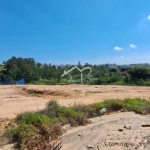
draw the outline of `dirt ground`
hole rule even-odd
[[[124,86],[115,86],[111,85],[105,86],[99,86],[91,85],[93,86],[85,85],[58,85],[54,86],[36,85],[14,86],[10,86],[0,86],[0,119],[3,120],[4,118],[4,123],[8,123],[6,118],[14,118],[18,114],[22,112],[38,110],[44,108],[46,104],[49,100],[56,100],[62,105],[68,106],[77,103],[89,104],[107,99],[112,99],[137,98],[150,99],[150,87]],[[150,127],[142,127],[142,125],[150,125],[150,116],[142,116],[129,112],[123,113],[120,113],[108,115],[91,119],[92,123],[86,126],[79,127],[68,130],[63,136],[62,150],[70,150],[68,149],[77,150],[131,150],[135,149],[140,150],[150,150]],[[8,144],[0,148],[0,150],[11,150],[14,144]],[[0,124],[0,129],[6,126],[6,124]]]
[[[62,150],[115,150],[135,150],[133,149],[142,150],[150,150],[150,127],[143,127],[143,125],[150,125],[150,116],[143,116],[135,114],[131,112],[126,112],[128,113],[119,113],[111,115],[102,116],[102,118],[96,118],[92,119],[94,123],[87,125],[89,126],[80,127],[70,130],[63,136]]]
[[[38,110],[44,108],[48,100],[57,100],[61,105],[65,105],[67,106],[71,105],[75,103],[80,103],[87,104],[96,102],[101,101],[107,99],[111,99],[115,98],[122,99],[130,97],[131,98],[137,98],[150,99],[150,87],[125,86],[105,85],[95,86],[97,85],[57,85],[53,86],[43,85],[28,85],[22,86],[9,85],[5,86],[0,86],[0,118],[8,117],[10,118],[14,117],[21,112]],[[28,94],[27,90],[34,91],[34,94]]]

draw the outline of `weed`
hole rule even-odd
[[[34,90],[27,90],[28,95],[29,94],[34,94],[32,95],[36,94]]]
[[[150,113],[148,111],[148,107],[150,107],[150,101],[141,99],[140,98],[136,98],[132,99],[128,98],[124,100],[123,106],[125,110],[129,111],[133,111],[140,114],[145,114]]]

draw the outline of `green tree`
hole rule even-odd
[[[133,67],[128,70],[128,72],[131,77],[131,81],[136,82],[138,81],[136,80],[141,80],[139,79],[145,80],[149,78],[150,78],[150,69],[146,67],[142,66],[136,66],[138,67]]]

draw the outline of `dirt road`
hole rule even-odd
[[[131,98],[137,98],[150,99],[150,87],[125,86],[102,85],[98,86],[92,85],[57,85],[53,86],[43,85],[32,85],[18,86],[9,85],[5,86],[0,86],[0,118],[7,117],[15,117],[17,113],[18,114],[22,112],[36,110],[44,108],[48,100],[56,100],[62,105],[67,105],[67,106],[71,105],[75,103],[80,103],[87,104],[96,102],[101,101],[107,99],[111,99],[115,98],[122,99],[130,97]],[[28,91],[34,91],[34,94],[28,94],[27,90]]]

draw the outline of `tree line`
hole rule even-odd
[[[26,83],[39,84],[67,84],[70,79],[70,78],[69,74],[63,77],[61,76],[64,72],[69,70],[74,67],[77,66],[81,69],[85,67],[90,67],[92,71],[91,76],[89,77],[85,76],[89,73],[89,70],[85,70],[82,74],[83,80],[85,84],[92,84],[96,85],[105,84],[114,84],[123,85],[127,84],[134,85],[145,85],[149,86],[150,84],[150,65],[148,64],[141,64],[123,65],[109,64],[105,64],[93,65],[86,63],[83,66],[79,61],[77,65],[60,65],[44,64],[37,62],[32,58],[13,57],[8,60],[4,61],[2,65],[0,65],[0,81],[12,81],[12,80],[16,81],[24,78]],[[81,74],[78,69],[74,69],[70,74],[75,82],[73,83],[80,83]],[[90,82],[86,82],[88,77],[88,80],[90,77]]]

